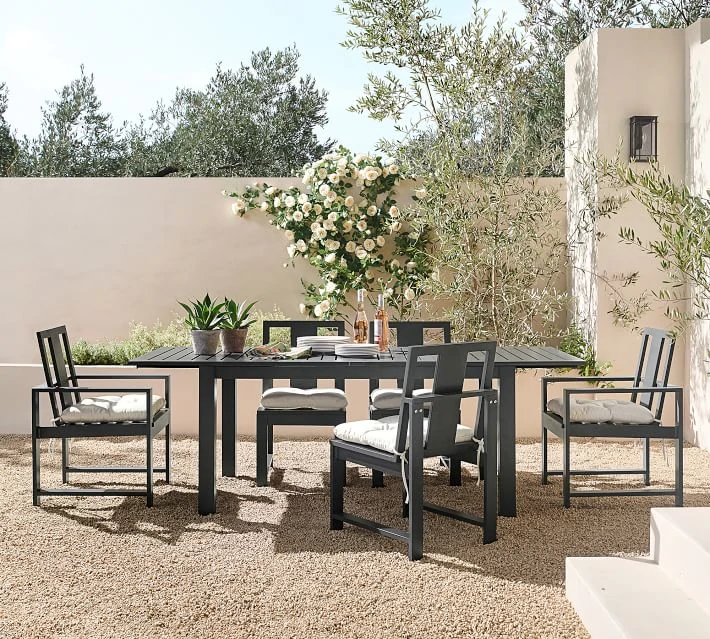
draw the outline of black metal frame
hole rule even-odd
[[[675,506],[683,506],[683,388],[668,384],[675,343],[674,336],[661,329],[645,328],[642,333],[642,342],[635,376],[565,377],[542,377],[542,484],[547,484],[549,476],[563,476],[563,506],[569,508],[572,497],[663,495],[675,495]],[[588,394],[591,390],[583,388],[563,388],[563,416],[548,411],[548,386],[553,383],[580,382],[631,382],[631,387],[592,389],[596,395],[630,394],[632,400],[654,412],[654,421],[649,424],[628,424],[609,422],[598,423],[574,422],[570,421],[570,400],[573,395]],[[571,475],[643,475],[644,485],[650,486],[650,438],[675,440],[676,469],[674,489],[603,490],[571,491]],[[570,455],[570,437],[607,437],[643,439],[643,467],[639,469],[609,469],[571,470]],[[563,468],[559,470],[548,470],[548,430],[560,438],[563,444]],[[672,427],[662,425],[661,416],[666,395],[673,395],[675,403],[675,421]],[[658,400],[654,409],[654,400],[657,394]]]
[[[330,530],[342,530],[344,522],[407,543],[409,560],[417,560],[423,557],[423,514],[425,510],[483,527],[483,543],[496,541],[497,509],[498,392],[492,389],[492,382],[495,342],[449,344],[436,346],[414,346],[409,348],[396,442],[396,451],[406,451],[405,470],[408,482],[409,500],[403,507],[403,516],[408,518],[408,530],[396,529],[344,511],[344,487],[347,461],[398,477],[402,469],[400,456],[367,446],[333,438],[330,442],[331,460],[331,499]],[[423,497],[423,459],[443,455],[459,462],[480,463],[485,469],[483,517],[479,517],[426,502]],[[483,442],[483,448],[475,441],[455,443],[461,400],[476,397],[481,398],[474,432],[477,439]],[[467,358],[471,352],[486,353],[477,391],[463,391]],[[418,370],[421,358],[432,359],[436,358],[432,392],[415,397],[411,395],[422,372]],[[429,429],[426,443],[423,434],[425,403],[428,407]]]
[[[630,159],[639,162],[643,162],[656,161],[658,156],[657,145],[658,116],[630,116],[629,121],[630,132],[629,135],[629,153]],[[642,128],[650,124],[652,136],[652,148],[650,154],[641,154],[639,144],[637,144],[637,138],[642,135]]]
[[[46,383],[32,388],[32,456],[33,504],[39,506],[42,495],[145,496],[148,508],[153,505],[153,473],[164,473],[166,482],[170,483],[170,375],[77,375],[65,325],[38,332],[37,336]],[[69,474],[84,473],[146,473],[146,489],[60,488],[51,489],[40,487],[40,439],[59,438],[62,444],[61,458],[62,484],[69,484]],[[83,467],[70,465],[67,440],[73,438],[110,437],[146,437],[147,446],[145,467],[115,467],[99,466]],[[83,392],[90,393],[144,393],[146,397],[146,416],[152,416],[144,421],[68,423],[61,422],[62,411],[80,401]],[[117,380],[121,379],[161,379],[164,384],[165,407],[152,415],[152,389],[148,387],[80,386],[78,380]],[[156,468],[153,464],[153,438],[165,429],[165,466]],[[52,425],[41,425],[40,398],[43,394],[48,395],[53,415]]]
[[[326,426],[333,427],[346,420],[346,410],[282,409],[270,409],[260,406],[257,411],[256,420],[256,486],[264,486],[268,485],[268,470],[273,467],[273,426]],[[340,337],[346,334],[344,321],[284,320],[268,320],[263,322],[263,344],[271,342],[271,330],[279,328],[288,328],[290,332],[290,342],[292,347],[297,346],[298,337],[318,335],[318,328],[334,329]],[[303,389],[316,388],[318,384],[317,379],[290,379],[290,386]],[[273,387],[273,379],[264,378],[262,387],[264,392]],[[334,379],[335,388],[345,391],[344,378]]]

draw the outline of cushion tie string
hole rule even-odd
[[[409,491],[406,470],[406,465],[407,461],[406,457],[407,453],[407,449],[403,452],[394,451],[394,454],[399,457],[401,465],[401,472],[405,494],[405,504],[409,504]]]
[[[485,452],[484,447],[484,439],[480,438],[472,437],[472,440],[478,445],[477,449],[476,458],[476,464],[478,468],[478,473],[477,486],[480,485],[481,477],[481,455]]]

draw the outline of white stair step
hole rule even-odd
[[[710,508],[652,508],[651,513],[651,540],[650,549],[651,557],[668,576],[682,589],[696,600],[706,613],[710,614]]]
[[[688,639],[708,639],[710,631],[710,616],[691,598],[674,583],[653,561],[646,559],[570,557],[566,561],[566,594],[593,639],[666,639],[673,637]]]

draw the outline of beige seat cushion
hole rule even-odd
[[[348,402],[344,391],[332,388],[326,388],[302,389],[290,387],[282,387],[265,390],[261,398],[261,406],[266,409],[280,409],[284,410],[293,409],[338,410],[346,409]]]
[[[379,388],[372,391],[370,397],[371,405],[376,409],[386,409],[391,410],[400,408],[403,388]],[[432,389],[418,389],[413,391],[413,396],[431,393]]]
[[[78,404],[68,407],[61,413],[60,421],[64,423],[113,422],[146,421],[146,395],[141,393],[134,394],[98,396],[84,399]],[[152,395],[152,416],[165,407],[165,401],[163,397],[156,395]]]
[[[570,402],[570,421],[575,422],[585,422],[598,423],[609,422],[631,424],[648,424],[655,421],[653,413],[648,409],[636,403],[627,400],[605,399],[596,400],[571,397]],[[564,413],[564,406],[562,398],[555,398],[548,401],[548,410],[562,417]]]
[[[354,443],[368,446],[391,453],[395,453],[397,429],[399,417],[395,415],[378,420],[363,420],[343,423],[334,428],[334,436],[339,439]],[[458,424],[456,433],[455,442],[460,443],[473,441],[474,429]],[[424,441],[426,442],[429,424],[428,419],[424,417]]]

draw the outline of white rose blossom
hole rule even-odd
[[[295,206],[296,202],[295,198],[293,196],[289,195],[284,199],[285,206],[289,208],[293,208]]]
[[[416,267],[416,263],[413,261],[408,261],[406,265],[407,270],[410,271],[414,270]]]
[[[295,256],[296,250],[296,244],[292,244],[287,247],[287,252],[289,256],[289,257],[293,258]]]
[[[286,238],[290,241],[293,241],[294,239],[294,232],[291,230],[286,230],[285,233]]]
[[[415,190],[415,195],[420,199],[426,198],[428,194],[427,189],[423,187],[422,188],[416,189]]]
[[[299,310],[302,315],[305,315],[306,313],[306,306],[304,303],[300,303],[299,306]]]
[[[313,209],[314,211],[317,215],[321,213],[322,211],[322,206],[319,204],[317,203],[313,205]]]
[[[345,198],[344,203],[346,207],[351,208],[353,207],[354,203],[354,197],[350,195]]]
[[[336,290],[337,286],[334,282],[330,281],[326,283],[326,293],[330,294],[334,292]]]
[[[328,253],[324,259],[325,263],[329,264],[333,264],[336,260],[336,254],[334,253]]]
[[[318,191],[321,196],[326,197],[330,190],[329,184],[324,183],[319,187]]]
[[[323,229],[327,231],[332,231],[336,228],[332,220],[328,219],[323,222]]]
[[[395,164],[391,164],[388,168],[389,168],[389,172],[391,175],[395,175],[399,173],[399,166]]]
[[[367,222],[364,220],[360,220],[357,224],[357,229],[361,231],[365,231],[367,228]]]
[[[273,195],[276,191],[275,187],[269,187],[263,192],[268,196],[269,196]]]
[[[377,212],[377,207],[374,205],[372,205],[367,208],[367,215],[370,216],[374,216]]]
[[[308,201],[308,195],[305,193],[301,193],[298,198],[298,203],[302,205],[306,204]]]
[[[337,162],[337,166],[340,168],[344,168],[347,167],[348,163],[348,159],[345,157],[341,157]]]
[[[307,246],[304,240],[301,239],[296,242],[296,248],[302,253],[307,251]]]
[[[349,232],[351,231],[353,226],[353,222],[350,220],[345,220],[343,223],[343,231],[345,232]]]
[[[366,239],[363,244],[364,247],[368,252],[373,250],[376,246],[375,242],[371,239]]]
[[[302,208],[303,213],[306,214],[310,212],[312,208],[312,206],[310,202],[307,201],[303,203]]]
[[[321,317],[323,313],[323,308],[322,310],[321,304],[316,304],[313,310],[314,315],[317,317]]]
[[[246,209],[246,203],[241,199],[237,199],[232,205],[232,210],[234,215],[239,215],[243,213]]]
[[[404,296],[406,300],[410,301],[414,300],[416,295],[415,293],[411,288],[407,288],[404,292]]]
[[[316,233],[317,237],[322,240],[323,239],[325,239],[327,235],[327,232],[325,228],[320,228]]]
[[[356,251],[357,245],[354,241],[350,241],[346,243],[345,250],[350,253],[352,253]]]
[[[293,215],[293,220],[299,222],[303,220],[303,212],[296,210]]]
[[[340,243],[337,240],[329,239],[325,242],[325,248],[330,251],[334,251],[338,249],[340,247]]]
[[[320,229],[320,224],[317,222],[315,222],[310,225],[310,228],[313,233],[317,233],[318,229]]]
[[[385,245],[386,241],[384,237],[382,236],[377,236],[376,241],[376,242],[379,247],[383,247]]]
[[[327,312],[330,308],[330,301],[326,299],[327,300],[323,300],[320,304],[323,312]]]
[[[329,190],[326,195],[326,199],[331,201],[332,202],[336,200],[337,198],[337,194],[334,190]]]
[[[395,218],[399,217],[400,213],[400,212],[397,206],[391,206],[389,210],[389,215],[394,218]]]
[[[363,248],[358,248],[356,251],[356,255],[360,260],[365,259],[368,255],[367,251]]]
[[[274,198],[273,203],[274,208],[280,208],[281,204],[281,201],[279,197],[278,196]]]
[[[332,184],[338,184],[340,181],[340,176],[336,173],[332,173],[328,175],[328,179],[331,183]]]
[[[317,174],[320,179],[325,179],[327,176],[327,169],[326,169],[323,167],[322,167],[318,169]]]
[[[266,201],[265,201],[260,204],[260,208],[263,212],[267,212],[270,208],[270,204]]]
[[[335,222],[338,218],[339,217],[337,212],[332,212],[328,214],[328,220]]]

